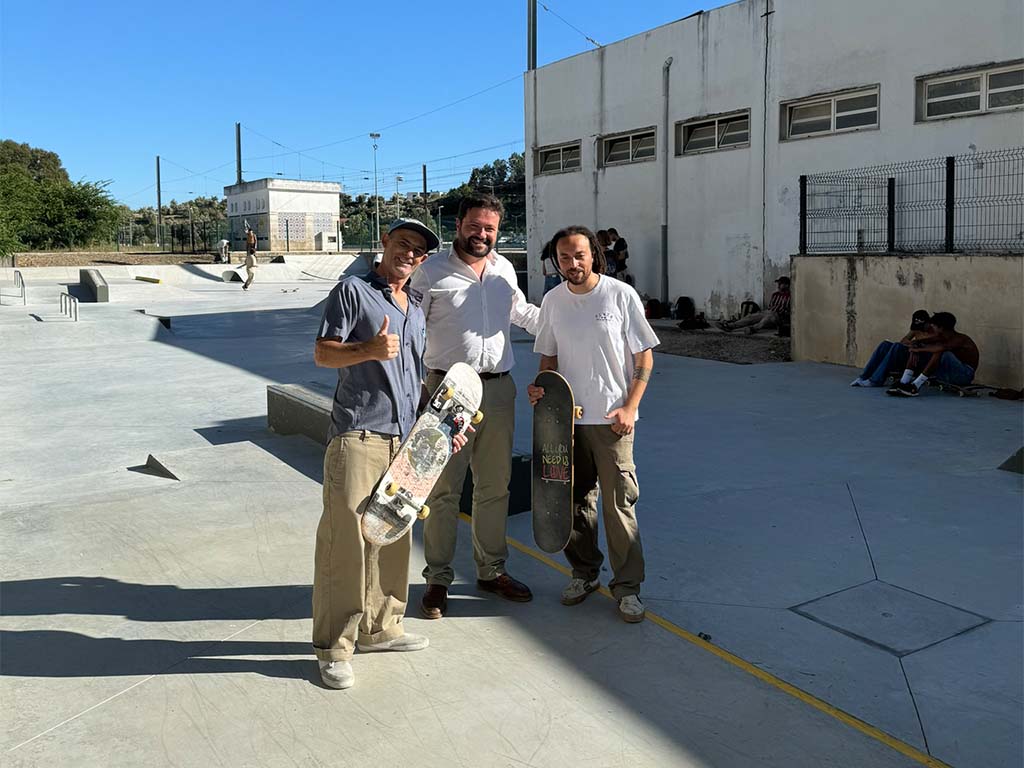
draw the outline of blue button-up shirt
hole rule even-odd
[[[399,335],[400,351],[396,358],[385,361],[370,361],[339,369],[328,440],[347,431],[364,430],[406,438],[415,423],[424,375],[423,358],[426,335],[424,315],[420,307],[421,294],[406,287],[409,303],[406,313],[395,303],[390,285],[373,271],[363,276],[347,276],[331,291],[327,298],[318,338],[331,338],[346,342],[367,342],[380,331],[385,316],[389,317],[388,333]]]

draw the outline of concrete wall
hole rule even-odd
[[[545,240],[560,226],[577,222],[596,228],[616,227],[630,243],[630,264],[639,288],[655,296],[660,293],[660,236],[663,168],[669,163],[669,296],[688,295],[712,317],[734,312],[745,298],[763,301],[776,276],[785,273],[798,241],[798,177],[802,174],[1021,145],[1021,110],[920,123],[915,121],[915,78],[955,68],[1024,58],[1024,4],[1017,0],[992,0],[967,6],[953,0],[774,0],[743,0],[526,73],[524,87],[531,295],[538,295],[542,280],[538,256]],[[845,88],[879,85],[879,127],[856,132],[785,141],[780,139],[780,103]],[[750,111],[750,146],[696,155],[674,156],[674,126],[677,121],[746,109]],[[659,150],[654,161],[604,168],[597,161],[600,136],[656,125]],[[581,170],[553,175],[535,175],[534,149],[580,139]],[[670,55],[669,156],[664,154],[662,66]]]
[[[792,359],[863,366],[880,340],[901,338],[909,328],[910,316],[917,309],[952,312],[958,318],[957,329],[976,340],[981,357],[976,381],[990,385],[1017,388],[1024,387],[1024,257],[1017,255],[940,255],[904,256],[874,255],[822,255],[792,256],[793,294]]]

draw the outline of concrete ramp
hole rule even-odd
[[[80,320],[75,322],[59,315],[55,304],[43,311],[38,307],[19,308],[19,313],[5,313],[4,323],[0,323],[0,348],[10,353],[19,350],[38,349],[41,345],[56,344],[63,347],[87,348],[155,340],[169,337],[169,332],[158,318],[108,304],[81,304],[80,309]]]
[[[285,262],[292,267],[298,274],[297,280],[316,280],[337,281],[348,274],[364,272],[368,267],[365,259],[359,255],[343,254],[310,254],[284,255]]]

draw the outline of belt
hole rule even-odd
[[[503,372],[487,372],[478,374],[482,380],[489,380],[504,377],[509,375],[508,370]],[[429,373],[444,377],[448,372],[436,369],[429,369]]]

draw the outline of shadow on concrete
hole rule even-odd
[[[0,616],[35,616],[68,614],[121,616],[129,620],[145,622],[163,622],[217,620],[307,619],[311,617],[311,585],[293,585],[195,589],[163,584],[139,584],[102,577],[67,576],[63,577],[9,581],[0,583]],[[7,656],[8,649],[5,645],[3,656]],[[308,644],[303,651],[309,654]]]
[[[319,683],[314,666],[309,661],[310,646],[305,642],[253,642],[230,640],[181,641],[162,639],[95,638],[76,633],[56,630],[30,630],[26,631],[0,631],[0,645],[4,650],[0,662],[0,675],[45,678],[132,676],[164,674],[229,673],[254,672],[271,677],[308,679]],[[302,656],[302,660],[266,659],[225,659],[220,656],[254,656]],[[219,658],[204,658],[205,653]]]
[[[209,281],[217,283],[223,283],[222,279],[203,270],[198,268],[198,266],[192,263],[184,263],[179,265],[187,272]]]

